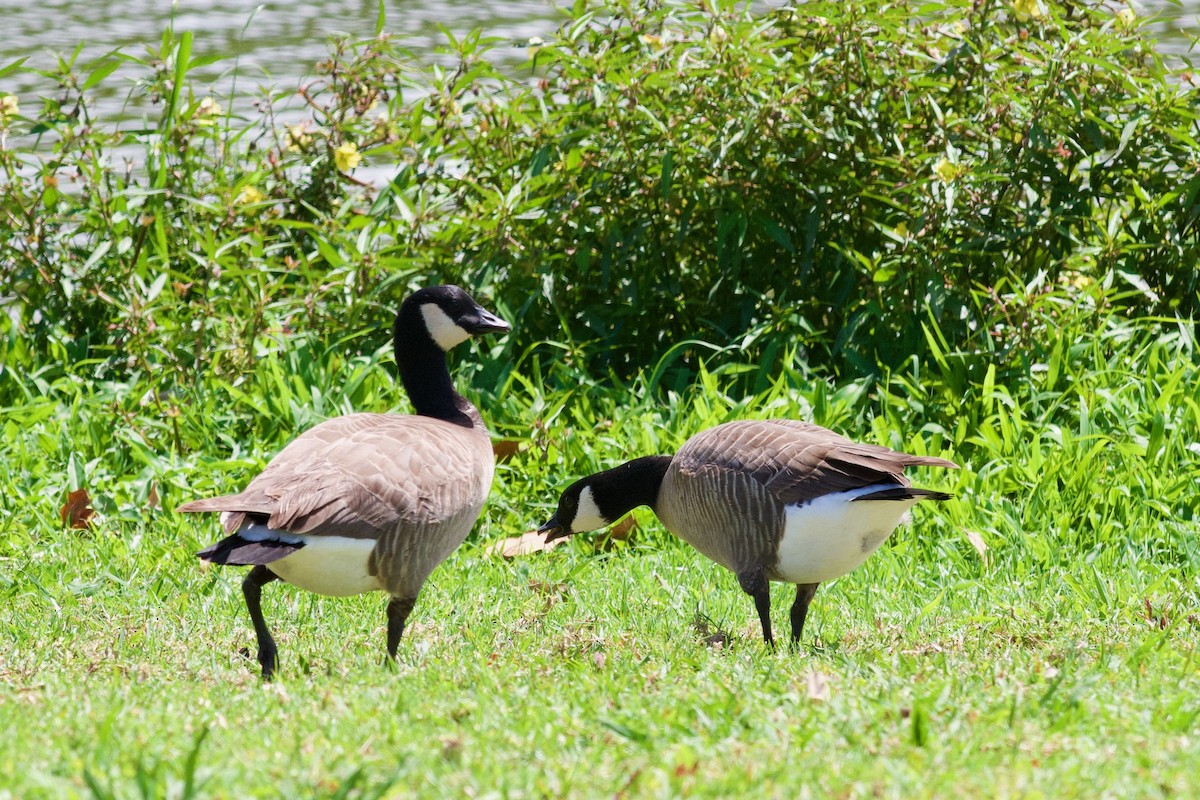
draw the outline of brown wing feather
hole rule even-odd
[[[909,466],[933,466],[957,468],[956,464],[941,458],[908,455],[878,445],[860,444],[814,424],[791,420],[753,420],[727,423],[700,433],[688,441],[675,456],[675,464],[684,472],[700,470],[704,465],[715,464],[749,476],[786,504],[804,503],[822,495],[879,483],[909,486],[902,470]]]
[[[485,430],[467,428],[428,417],[398,415],[358,414],[332,419],[309,430],[285,447],[241,493],[186,503],[177,509],[184,512],[226,511],[225,530],[235,531],[246,515],[267,515],[270,528],[304,534],[375,538],[405,522],[427,523],[458,514],[463,508],[478,503],[490,484],[492,455]]]

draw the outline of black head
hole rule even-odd
[[[492,332],[504,332],[512,329],[508,323],[478,304],[466,291],[455,285],[441,285],[421,289],[409,296],[404,302],[397,317],[397,329],[407,320],[424,328],[433,344],[443,351],[448,351],[472,336]]]
[[[578,480],[562,492],[556,511],[553,517],[537,530],[541,533],[546,533],[546,542],[575,534],[599,529],[608,526],[615,519],[606,515],[596,503],[596,494],[593,485],[603,472]]]
[[[630,461],[612,469],[596,473],[576,481],[562,492],[555,515],[540,528],[538,532],[545,533],[547,542],[578,533],[600,529],[618,520],[634,508],[643,505],[654,507],[663,478],[672,459],[668,456],[647,456]]]

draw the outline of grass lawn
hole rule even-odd
[[[1197,147],[1194,79],[1162,65],[1138,15],[1118,4],[812,3],[797,12],[723,1],[575,5],[555,41],[525,48],[530,63],[510,78],[485,55],[511,42],[483,31],[446,44],[435,65],[416,64],[401,37],[334,43],[309,82],[230,98],[188,74],[211,59],[173,26],[150,51],[60,61],[41,100],[5,94],[0,105],[0,798],[738,797],[1059,798],[1200,797],[1200,347],[1197,343]],[[472,536],[427,582],[393,664],[385,662],[385,596],[325,599],[270,583],[263,607],[280,647],[278,680],[262,683],[237,569],[202,568],[193,553],[219,537],[217,522],[174,513],[182,502],[238,490],[300,431],[347,411],[406,411],[388,340],[396,303],[419,283],[460,282],[515,326],[451,354],[455,380],[505,445],[490,499]],[[963,469],[914,471],[913,483],[956,496],[921,508],[862,568],[818,590],[799,650],[766,650],[752,603],[729,574],[666,533],[644,508],[628,543],[590,537],[510,562],[487,554],[488,545],[538,526],[571,480],[640,455],[674,452],[693,433],[736,418],[806,419],[861,441],[955,460]],[[137,97],[145,121],[118,129],[89,111],[101,89]],[[774,628],[783,635],[792,588],[775,589]],[[0,64],[0,79],[32,67]]]
[[[3,702],[0,706],[0,779],[5,797],[212,796],[731,796],[751,789],[766,796],[1022,797],[1194,795],[1200,788],[1198,619],[1187,611],[1194,589],[1149,565],[1078,566],[1039,574],[981,567],[955,555],[954,532],[927,513],[859,571],[820,590],[802,651],[764,649],[750,603],[731,576],[665,534],[643,532],[639,544],[599,555],[584,542],[516,562],[497,561],[470,544],[438,570],[423,596],[395,669],[383,666],[383,596],[323,600],[274,583],[264,605],[281,647],[284,671],[276,683],[260,683],[256,664],[238,651],[254,644],[239,592],[240,570],[200,570],[189,555],[200,535],[188,522],[155,524],[131,536],[106,533],[65,537],[48,547],[23,547],[5,562]],[[937,537],[941,558],[913,561],[915,538]],[[773,611],[784,620],[791,593],[777,590]]]
[[[252,378],[275,388],[258,392],[251,435],[271,443],[262,454],[230,451],[229,396],[212,389],[179,406],[178,428],[137,407],[139,394],[117,385],[73,395],[70,380],[30,390],[30,402],[7,410],[0,582],[0,797],[730,796],[750,792],[773,797],[1071,797],[1191,796],[1200,791],[1200,687],[1195,504],[1195,366],[1166,337],[1129,356],[1129,371],[1060,367],[1071,389],[1017,401],[971,390],[952,410],[958,430],[937,421],[935,380],[898,379],[875,395],[788,380],[745,402],[726,397],[712,374],[661,404],[648,393],[586,391],[533,398],[518,380],[482,400],[500,434],[533,427],[519,455],[499,467],[493,497],[472,539],[433,574],[392,667],[384,664],[384,596],[322,599],[277,583],[266,588],[264,608],[281,647],[282,672],[273,684],[260,682],[237,569],[202,569],[191,553],[216,537],[216,522],[151,509],[156,492],[166,508],[221,486],[236,487],[296,429],[310,425],[304,391],[329,403],[342,371],[328,364],[291,383],[262,379],[287,369],[265,358]],[[669,451],[692,432],[727,418],[746,415],[814,418],[859,438],[955,456],[963,470],[916,472],[914,483],[955,492],[956,501],[926,507],[860,570],[820,588],[800,652],[764,649],[752,605],[732,576],[668,534],[642,509],[632,543],[608,548],[582,537],[553,551],[507,562],[484,553],[487,544],[539,524],[569,479],[637,452]],[[66,481],[90,486],[100,516],[89,530],[66,530],[57,519]],[[379,408],[395,397],[384,357],[358,369],[356,407]],[[793,592],[776,584],[773,619],[782,627]],[[166,455],[175,436],[196,437],[187,456]]]
[[[730,796],[751,792],[770,797],[1190,797],[1200,792],[1200,541],[1197,534],[1200,437],[1196,349],[1188,329],[1111,319],[1045,326],[1037,340],[1044,357],[1000,363],[949,350],[884,379],[831,385],[794,368],[768,376],[701,369],[690,383],[616,386],[544,375],[528,363],[507,369],[461,357],[456,370],[500,438],[518,441],[518,453],[499,464],[492,495],[472,538],[434,573],[418,603],[395,665],[384,664],[384,595],[323,599],[275,582],[264,589],[264,609],[281,648],[279,680],[261,683],[240,587],[244,569],[202,567],[192,554],[218,535],[216,522],[170,512],[182,501],[238,488],[298,431],[346,410],[403,410],[387,349],[356,357],[297,337],[235,377],[201,376],[191,385],[157,385],[153,375],[83,380],[53,364],[21,374],[7,369],[0,481],[0,798],[493,796],[497,797]],[[487,545],[541,524],[571,479],[635,455],[672,451],[696,430],[745,416],[811,419],[862,440],[955,459],[962,470],[914,470],[914,484],[953,492],[955,501],[924,505],[862,568],[818,590],[800,651],[765,649],[752,604],[731,575],[664,531],[644,508],[629,543],[580,536],[553,551],[508,561],[486,554]],[[58,517],[68,489],[87,489],[97,514],[86,531],[71,529]],[[792,588],[776,585],[773,620],[783,631]],[[767,388],[734,391],[747,378]]]

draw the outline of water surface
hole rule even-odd
[[[308,0],[288,2],[245,0],[122,0],[45,0],[35,3],[0,0],[0,66],[25,56],[28,65],[45,69],[53,66],[56,53],[68,55],[82,43],[82,62],[118,48],[132,55],[143,55],[149,47],[156,47],[167,25],[194,32],[193,54],[237,56],[192,74],[203,82],[211,82],[219,95],[229,92],[236,63],[237,91],[250,92],[263,85],[292,90],[314,73],[314,64],[326,55],[328,38],[335,35],[370,36],[375,30],[378,0]],[[436,48],[445,42],[440,25],[461,36],[475,28],[515,44],[550,33],[566,18],[553,0],[386,0],[386,30],[403,37],[405,44],[422,59],[437,60]],[[1148,0],[1136,6],[1144,16],[1153,13],[1162,17],[1151,25],[1164,50],[1180,56],[1188,52],[1191,38],[1184,31],[1200,32],[1200,0],[1186,0],[1178,5],[1162,0]],[[0,90],[20,95],[22,104],[32,105],[34,97],[54,93],[50,80],[21,72],[0,80]],[[122,117],[129,86],[111,78],[102,85],[106,92],[98,93],[98,113],[105,118]],[[525,60],[521,50],[501,47],[492,56],[503,61],[510,53],[513,63]]]
[[[298,2],[243,0],[179,0],[173,3],[156,0],[127,0],[117,3],[88,0],[46,0],[37,4],[0,0],[0,67],[25,56],[27,66],[45,69],[53,68],[57,56],[68,56],[82,44],[80,64],[116,49],[138,58],[159,47],[163,31],[172,24],[177,32],[193,31],[193,56],[229,56],[217,64],[196,70],[191,76],[213,84],[221,94],[236,86],[240,92],[253,92],[258,85],[294,89],[314,73],[314,65],[328,54],[328,40],[335,36],[367,37],[374,34],[379,7],[377,0],[305,0]],[[485,3],[462,0],[387,0],[385,30],[402,39],[405,46],[423,59],[438,60],[435,50],[447,42],[442,26],[459,37],[477,28],[515,45],[553,32],[566,17],[551,0],[507,0]],[[0,80],[0,90],[20,95],[24,104],[55,89],[48,79],[20,72]],[[129,87],[107,79],[98,97],[101,115],[120,115]],[[525,60],[522,52],[514,47],[510,51],[513,62]],[[493,57],[503,59],[507,55],[503,45]],[[235,65],[238,77],[235,85],[232,74]]]

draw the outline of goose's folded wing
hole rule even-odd
[[[706,431],[690,440],[675,458],[681,469],[715,463],[750,476],[786,504],[804,503],[824,495],[881,483],[909,486],[902,470],[909,466],[932,466],[958,468],[953,462],[938,458],[908,455],[878,445],[860,444],[819,426],[794,420],[767,420],[730,423]]]
[[[359,414],[330,420],[300,436],[279,453],[242,493],[191,502],[178,507],[183,512],[226,511],[223,522],[227,533],[237,530],[247,517],[262,517],[272,529],[312,535],[335,535],[356,538],[375,538],[408,520],[429,521],[454,512],[486,491],[491,479],[491,453],[485,438],[475,431],[425,417]]]

